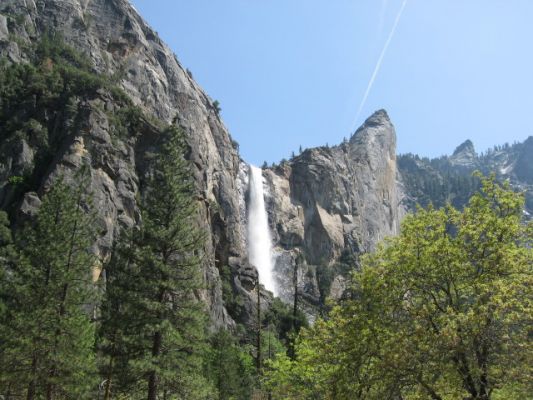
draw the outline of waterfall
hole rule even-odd
[[[277,293],[273,276],[272,241],[268,223],[268,218],[265,206],[263,188],[263,182],[262,171],[260,168],[250,165],[249,182],[248,232],[248,248],[249,262],[258,269],[259,280],[267,290],[271,291],[276,295]]]

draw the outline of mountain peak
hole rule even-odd
[[[394,127],[386,111],[382,109],[380,109],[367,118],[350,139],[349,143],[352,150],[352,157],[357,153],[357,157],[367,157],[370,155],[377,160],[385,154],[387,154],[389,159],[394,159],[396,151],[396,136]]]
[[[475,148],[473,142],[469,139],[465,141],[456,148],[453,153],[453,157],[461,153],[468,153],[475,154]]]
[[[467,140],[456,148],[453,154],[449,159],[450,163],[455,166],[470,169],[476,168],[477,164],[477,159],[478,157],[473,144],[471,140]]]
[[[383,109],[378,109],[380,110],[375,111],[371,116],[366,119],[362,127],[375,126],[382,125],[391,124],[391,122],[387,112]]]
[[[383,109],[379,109],[366,119],[364,123],[359,127],[353,135],[350,141],[352,141],[357,138],[363,132],[370,132],[381,131],[394,132],[394,128],[390,119],[387,112]]]

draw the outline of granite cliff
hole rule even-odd
[[[345,276],[357,263],[358,255],[372,250],[379,241],[398,232],[399,224],[404,212],[401,202],[403,197],[396,166],[396,137],[394,128],[386,112],[381,109],[367,119],[349,140],[337,146],[309,149],[291,160],[265,172],[269,195],[267,201],[275,238],[276,271],[280,281],[281,297],[292,302],[294,291],[294,270],[298,273],[298,293],[311,304],[319,305],[329,296],[340,299],[345,289]]]
[[[161,125],[176,122],[186,132],[197,190],[197,200],[200,212],[199,222],[207,233],[203,271],[206,288],[197,294],[208,306],[213,326],[233,327],[236,322],[252,325],[258,289],[266,308],[273,297],[258,285],[258,273],[248,261],[246,237],[248,185],[248,165],[239,157],[238,148],[220,118],[216,105],[198,85],[172,52],[126,0],[3,0],[0,5],[0,58],[7,64],[30,63],[34,54],[34,45],[50,34],[59,34],[65,43],[86,56],[94,73],[109,76],[144,114],[137,125],[122,133],[117,130],[116,115],[125,107],[112,91],[104,89],[71,98],[67,112],[42,108],[34,97],[26,99],[18,117],[28,123],[21,134],[8,137],[0,125],[0,207],[9,211],[14,224],[32,216],[38,209],[41,196],[59,175],[72,178],[83,162],[89,164],[90,186],[101,234],[93,249],[104,267],[120,226],[131,226],[140,222],[137,200],[146,168],[146,157],[157,156]],[[427,190],[414,185],[421,173],[441,183],[443,172],[428,160],[403,158],[397,167],[395,130],[385,111],[373,113],[350,139],[337,146],[308,149],[289,161],[263,171],[267,210],[274,242],[275,268],[282,299],[290,303],[296,290],[309,314],[315,314],[327,297],[342,298],[348,271],[358,265],[359,254],[372,250],[382,238],[397,233],[402,216],[415,203],[424,201]],[[490,159],[517,184],[533,184],[531,138],[507,155],[493,154]],[[467,143],[448,159],[449,168],[468,174],[487,158],[477,156],[472,145]],[[50,157],[41,157],[42,143],[34,139],[36,131],[44,132],[55,147]],[[13,186],[13,177],[33,177],[22,192]],[[95,268],[95,279],[101,275],[101,268]]]
[[[107,91],[75,100],[76,116],[74,125],[60,112],[48,112],[47,125],[64,132],[57,152],[47,165],[37,165],[34,159],[39,147],[24,138],[14,141],[2,140],[0,175],[0,198],[5,209],[14,200],[20,214],[31,214],[39,203],[39,196],[57,175],[72,176],[84,158],[90,165],[90,188],[98,214],[97,223],[103,232],[94,250],[102,261],[106,261],[120,224],[130,225],[140,222],[136,199],[143,170],[143,154],[157,152],[158,122],[169,123],[175,118],[187,133],[197,189],[201,220],[208,234],[204,274],[208,288],[200,295],[209,306],[213,323],[217,326],[227,326],[233,323],[223,305],[218,266],[230,263],[230,258],[245,259],[245,250],[241,236],[239,206],[238,174],[240,161],[236,146],[221,121],[211,100],[198,86],[169,49],[126,0],[7,0],[0,3],[0,56],[9,63],[26,63],[32,59],[32,46],[46,35],[60,34],[65,43],[88,57],[94,72],[114,77],[133,102],[151,117],[139,126],[135,136],[118,137],[112,128],[112,115],[119,106]],[[20,200],[12,198],[9,177],[32,173],[36,167],[41,169],[40,179]]]

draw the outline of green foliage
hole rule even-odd
[[[90,398],[90,393],[95,381],[94,344],[94,329],[89,316],[89,307],[95,301],[92,280],[92,271],[95,266],[95,260],[88,250],[95,238],[88,215],[83,208],[89,203],[85,193],[85,178],[78,176],[78,184],[73,190],[59,178],[44,197],[36,221],[16,237],[1,289],[1,298],[5,299],[6,311],[2,317],[0,331],[0,392],[14,396],[24,396],[29,399],[46,397],[51,398],[70,396],[78,398]]]
[[[13,240],[8,218],[7,213],[0,211],[0,326],[3,326],[5,313],[6,313],[6,302],[9,297],[9,290],[6,277],[7,271],[11,268],[11,264],[14,258]]]
[[[262,330],[261,335],[261,349],[262,355],[261,359],[263,363],[263,367],[268,369],[268,365],[270,361],[274,360],[280,355],[284,355],[287,351],[287,347],[279,338],[277,333],[272,326],[268,326]]]
[[[228,266],[222,266],[220,269],[220,274],[222,285],[222,291],[223,301],[226,308],[229,314],[236,320],[240,320],[242,316],[245,311],[244,306],[244,300],[243,296],[234,290],[232,282],[233,277],[232,276],[231,268]]]
[[[320,302],[321,306],[325,305],[327,296],[329,295],[331,287],[335,274],[335,269],[327,265],[318,265],[316,268],[316,275],[320,297]]]
[[[20,176],[12,176],[8,178],[8,183],[15,186],[24,184],[24,177]]]
[[[263,325],[270,327],[270,330],[276,332],[277,337],[287,346],[289,345],[289,341],[291,340],[290,335],[299,332],[301,328],[305,328],[308,327],[308,322],[305,316],[301,310],[298,309],[295,316],[293,309],[283,302],[278,298],[274,298],[270,308],[264,316]]]
[[[158,396],[175,398],[202,399],[209,395],[209,387],[201,373],[202,356],[205,345],[204,335],[206,316],[203,306],[195,297],[195,292],[203,286],[200,274],[200,253],[203,243],[203,234],[197,227],[193,185],[187,163],[183,158],[186,148],[182,132],[177,127],[171,127],[163,134],[164,142],[157,158],[153,159],[149,175],[143,183],[143,196],[141,200],[142,224],[139,228],[123,234],[114,257],[106,269],[108,277],[106,295],[102,309],[101,347],[104,355],[102,369],[107,383],[106,392],[114,388],[126,388],[128,396],[154,398]]]
[[[25,184],[23,191],[19,185],[17,191],[19,197],[26,190],[37,190],[47,166],[60,150],[67,136],[79,133],[77,126],[82,99],[91,99],[97,97],[99,91],[105,91],[111,94],[119,106],[116,115],[111,121],[121,136],[125,136],[139,119],[138,112],[124,93],[107,76],[95,73],[92,69],[89,59],[64,43],[59,35],[45,35],[30,51],[34,55],[31,63],[15,64],[0,63],[0,125],[2,129],[0,136],[0,149],[3,154],[13,153],[12,149],[21,147],[24,142],[35,151],[34,166],[26,166],[26,170],[16,174],[24,176]],[[13,203],[20,198],[15,196]]]
[[[404,220],[401,233],[364,259],[362,270],[354,275],[354,299],[335,307],[327,321],[319,321],[310,329],[303,332],[297,345],[297,361],[279,358],[275,361],[268,382],[274,391],[274,398],[319,399],[520,399],[532,392],[531,379],[533,360],[531,330],[533,310],[532,279],[533,251],[533,226],[520,224],[524,197],[511,191],[508,185],[500,185],[492,178],[482,178],[482,190],[474,195],[461,213],[452,207],[422,210]]]
[[[218,100],[215,100],[212,104],[216,115],[218,116],[220,114],[221,110],[220,104]]]
[[[431,203],[436,207],[443,207],[449,202],[456,208],[461,208],[467,204],[468,200],[480,187],[480,182],[477,177],[451,168],[446,158],[436,159],[430,160],[426,158],[422,159],[415,155],[409,154],[398,156],[398,166],[402,172],[402,176],[408,192],[413,195],[421,206],[426,207]]]
[[[91,63],[88,58],[71,47],[65,45],[63,38],[59,33],[49,33],[44,35],[36,47],[35,54],[36,59],[40,61],[48,59],[57,64],[67,64],[78,69],[87,71],[91,69]]]
[[[206,375],[216,390],[216,398],[222,400],[246,400],[250,398],[255,382],[255,370],[254,361],[251,355],[251,349],[247,346],[240,346],[236,340],[229,332],[221,330],[213,335],[210,340],[210,347],[206,353],[205,362]]]

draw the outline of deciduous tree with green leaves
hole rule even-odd
[[[297,347],[297,361],[277,359],[270,381],[279,398],[312,399],[455,399],[460,400],[523,399],[533,392],[532,382],[533,350],[532,342],[533,288],[533,226],[522,222],[523,196],[512,191],[507,183],[498,184],[493,177],[482,179],[482,189],[472,197],[462,213],[449,206],[441,209],[421,209],[404,220],[400,235],[387,241],[374,253],[364,258],[362,271],[354,276],[354,299],[334,308],[328,321],[318,321],[314,327],[303,334]]]

